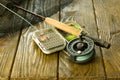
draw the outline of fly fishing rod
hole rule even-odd
[[[96,43],[96,45],[104,48],[108,48],[106,49],[110,48],[110,43],[107,42],[100,39],[97,39],[92,37],[85,32],[82,28],[78,29],[75,28],[63,23],[58,21],[51,18],[45,17],[42,16],[29,11],[19,6],[15,5],[13,6],[24,11],[40,18],[47,23],[50,24],[55,27],[61,30],[76,36],[79,38],[75,38],[68,42],[67,46],[66,47],[67,55],[68,55],[70,60],[76,63],[85,63],[93,59],[95,55],[94,43],[95,45]],[[80,27],[79,25],[78,27]]]
[[[35,13],[29,11],[19,6],[15,5],[13,6],[15,7],[26,12],[38,17],[42,20],[48,23],[49,24],[50,24],[59,29],[74,35],[79,36],[79,34],[82,33],[78,30],[68,26],[68,25],[65,24],[51,18],[46,17],[46,18],[42,16]]]
[[[96,44],[96,45],[104,48],[108,48],[106,49],[110,48],[110,43],[107,42],[100,39],[98,39],[94,38],[86,33],[82,28],[78,29],[75,28],[71,26],[58,21],[48,17],[44,17],[35,13],[29,11],[17,5],[12,5],[12,7],[14,7],[18,9],[22,10],[35,16],[39,18],[49,24],[57,28],[58,29],[59,29],[73,35],[77,36],[77,38],[75,38],[68,42],[67,47],[66,45],[66,49],[68,53],[68,55],[71,61],[72,60],[74,62],[78,63],[82,63],[90,61],[94,56],[95,54],[94,44]],[[10,9],[4,6],[7,9],[13,13],[16,14],[11,10],[9,10]],[[29,23],[29,22],[25,20],[25,21]],[[2,7],[3,5],[0,4]],[[79,25],[78,27],[80,27]]]
[[[82,35],[80,34],[84,35],[90,38],[94,41],[96,45],[106,48],[109,48],[110,47],[110,43],[107,42],[99,39],[94,38],[90,36],[85,33],[84,33],[82,29],[80,30],[74,28],[63,23],[51,18],[45,17],[42,16],[35,13],[29,11],[17,5],[12,5],[18,9],[22,10],[35,16],[38,17],[47,23],[54,26],[55,27],[61,30],[76,36]],[[83,33],[84,34],[82,34],[82,33]]]

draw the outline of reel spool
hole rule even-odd
[[[66,47],[67,50],[69,55],[71,56],[68,58],[74,62],[79,63],[84,63],[89,61],[94,58],[95,52],[94,45],[95,45],[93,40],[85,36],[82,36],[82,40],[81,42],[80,38],[77,38],[70,41]]]

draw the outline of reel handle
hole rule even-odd
[[[97,46],[98,46],[109,49],[110,47],[110,43],[107,42],[100,39],[94,38],[90,36],[87,35],[87,37],[91,38]]]
[[[92,39],[96,45],[101,47],[109,49],[111,45],[109,45],[111,44],[107,42],[100,39],[95,38],[91,36],[84,32],[82,32],[82,35]]]

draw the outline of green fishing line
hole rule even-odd
[[[91,58],[94,54],[94,49],[92,52],[86,55],[82,56],[80,56],[76,57],[76,61],[83,61],[91,59]]]

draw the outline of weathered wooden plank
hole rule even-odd
[[[11,72],[9,71],[11,71],[14,58],[17,47],[18,42],[20,34],[20,32],[16,32],[15,35],[11,34],[13,35],[10,34],[6,36],[1,37],[0,40],[0,79],[5,79],[9,78]],[[22,21],[18,19],[19,18],[13,15],[11,19],[11,24],[8,25],[11,25],[13,27],[17,27],[15,22],[13,21],[18,21],[20,25],[21,23],[22,25]],[[9,16],[10,18],[10,15]]]
[[[98,28],[99,33],[99,37],[103,39],[104,40],[106,40],[111,43],[111,48],[109,50],[103,49],[102,50],[104,61],[106,73],[108,78],[120,79],[120,46],[119,48],[120,42],[119,43],[120,39],[120,14],[119,16],[120,12],[119,6],[120,4],[120,0],[94,0],[94,3],[96,16]]]
[[[77,64],[72,62],[68,60],[68,56],[65,53],[61,52],[59,58],[59,79],[62,80],[87,80],[92,79],[101,80],[105,79],[105,75],[104,70],[102,59],[101,53],[98,47],[94,48],[96,49],[96,55],[94,60],[88,63],[84,64]],[[94,14],[92,1],[90,0],[74,0],[69,6],[62,10],[61,15],[61,16],[63,20],[67,19],[66,20],[70,18],[70,17],[74,17],[74,20],[82,26],[85,26],[85,28],[90,34],[91,35],[95,37],[97,37],[97,26],[96,26]]]
[[[32,32],[36,31],[37,30],[41,30],[39,29],[43,28],[47,26],[47,24],[42,22],[37,25],[36,24],[36,28],[32,27],[29,28],[22,31],[22,35],[20,41],[20,45],[19,43],[18,50],[16,55],[15,62],[13,67],[12,76],[11,74],[11,79],[27,79],[40,80],[45,79],[52,80],[56,80],[57,78],[57,76],[58,54],[57,55],[58,52],[48,55],[44,54],[38,47],[34,42],[32,39]],[[28,9],[32,11],[32,10],[36,10],[39,6],[38,4],[37,7],[33,7],[31,6],[35,6],[35,2],[37,5],[37,0],[33,0],[33,1],[31,0],[29,4]],[[57,6],[58,4],[59,6],[59,0],[58,0],[53,3],[50,4],[48,3],[47,2],[45,6],[44,4],[44,8],[48,7],[47,6],[47,4],[48,4],[52,6],[55,2]],[[51,17],[53,18],[59,20],[59,14],[56,14]],[[52,11],[51,9],[50,13]],[[28,15],[26,16],[31,16],[29,15]]]
[[[13,65],[16,52],[19,41],[18,43],[19,40],[20,32],[21,31],[17,32],[14,34],[9,34],[6,36],[1,37],[0,40],[0,80],[9,79],[10,77]],[[1,18],[0,16],[0,20],[3,20],[4,18],[5,22],[3,21],[4,24],[0,26],[5,27],[5,25],[7,25],[11,26],[12,29],[8,29],[6,32],[6,33],[12,30],[12,31],[16,30],[17,27],[22,28],[22,26],[20,26],[21,25],[23,24],[23,21],[18,17],[8,11],[7,10]],[[7,23],[8,20],[10,23]],[[1,32],[2,31],[1,29],[3,28],[0,28]],[[23,3],[22,7],[24,5]],[[10,18],[9,20],[7,19]],[[19,24],[19,26],[17,25]]]
[[[57,53],[52,54],[48,55],[45,55],[38,47],[34,42],[32,39],[32,30],[33,32],[35,31],[34,28],[31,28],[26,31],[23,31],[22,38],[21,36],[20,42],[17,53],[13,69],[11,78],[14,79],[37,79],[35,80],[42,79],[51,79],[53,80],[57,78]],[[38,26],[40,25],[37,25],[37,29],[41,29],[39,28],[45,26],[44,24],[40,23],[42,25]]]
[[[10,74],[11,69],[13,60],[15,53],[18,41],[18,38],[19,34],[18,32],[15,36],[11,36],[3,38],[0,38],[0,80],[3,79],[8,79],[8,78]]]

